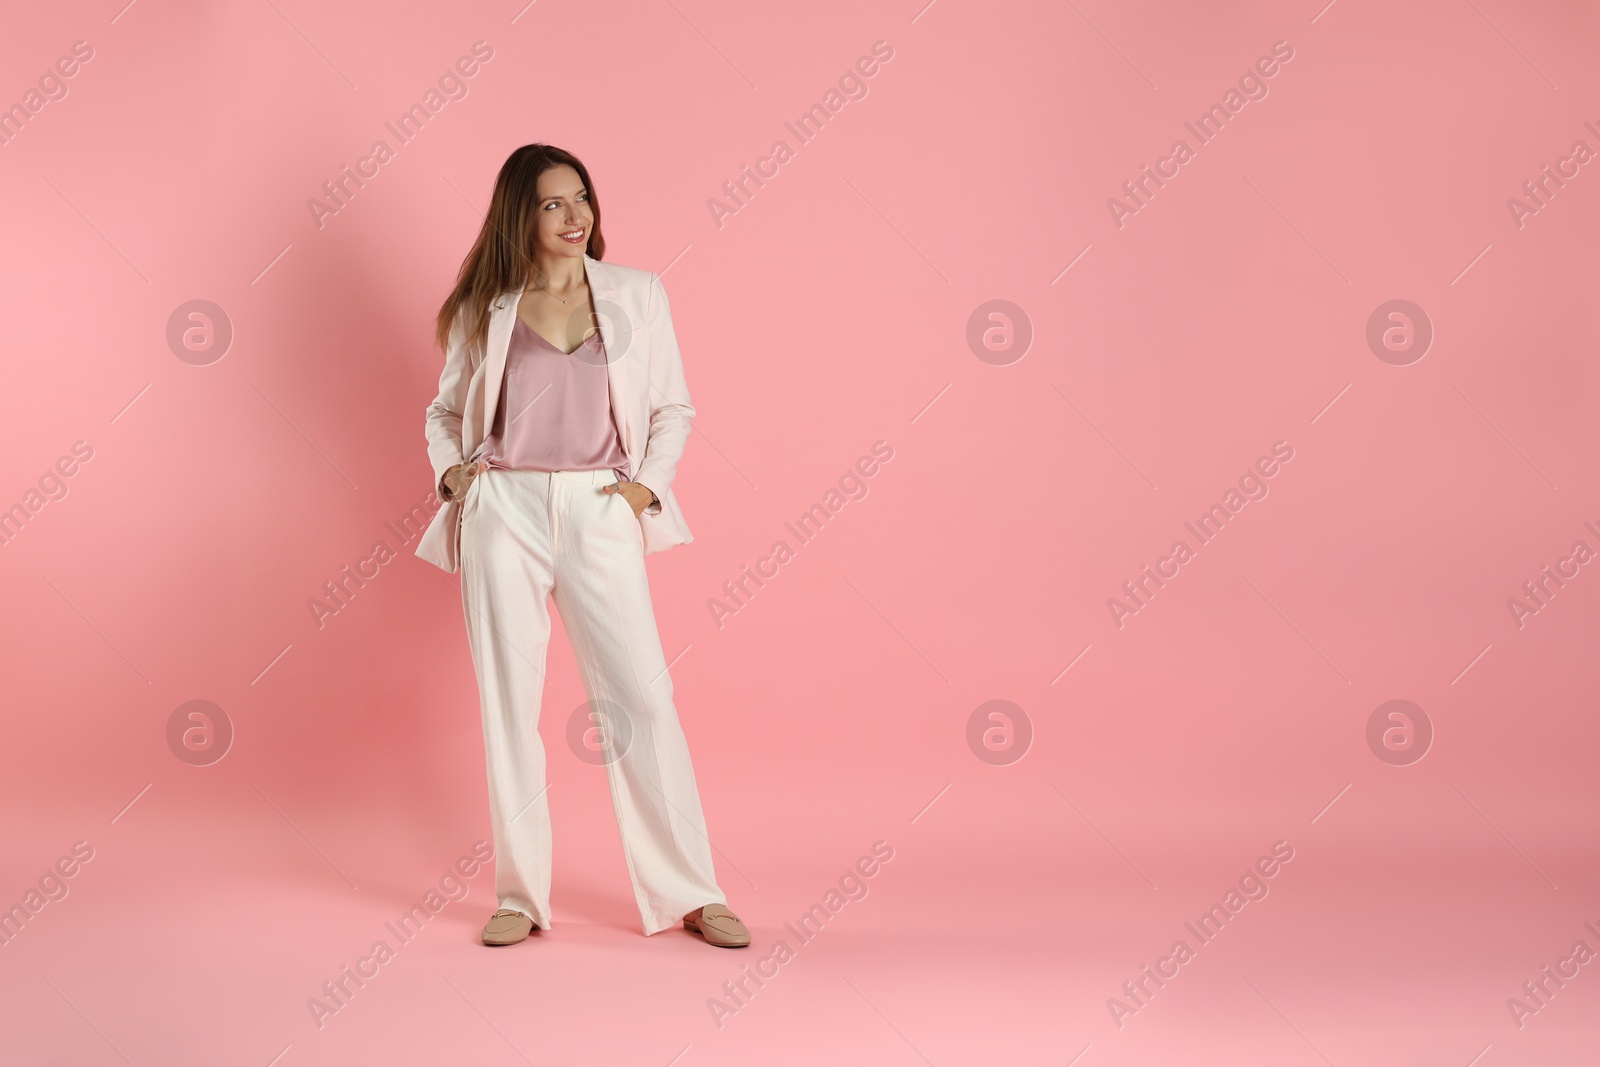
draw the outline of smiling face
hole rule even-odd
[[[542,256],[580,258],[587,250],[593,219],[588,194],[578,173],[573,167],[564,164],[546,168],[537,178],[537,245]]]

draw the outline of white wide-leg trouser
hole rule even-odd
[[[541,928],[550,928],[551,826],[546,794],[545,752],[538,727],[550,624],[547,601],[552,594],[575,652],[588,701],[579,723],[556,723],[579,757],[605,765],[624,853],[646,936],[679,924],[684,915],[708,903],[727,903],[715,880],[712,855],[687,744],[678,719],[648,588],[640,523],[624,496],[602,490],[618,478],[612,470],[546,472],[489,468],[472,479],[462,500],[460,571],[466,626],[480,691],[499,907],[523,911]]]

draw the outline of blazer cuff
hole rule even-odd
[[[435,483],[435,493],[441,501],[445,501],[444,490],[444,476],[450,468],[464,462],[464,458],[451,458],[447,457],[441,460],[436,460],[434,465]],[[459,457],[459,448],[455,454]]]
[[[670,490],[675,471],[674,469],[676,461],[668,461],[659,456],[648,456],[643,458],[632,480],[648,486],[659,500],[662,493]]]
[[[661,503],[658,495],[652,488],[652,501],[644,508],[644,513],[653,515],[661,513]],[[650,489],[649,485],[645,485],[645,488]],[[644,485],[641,481],[639,484]]]

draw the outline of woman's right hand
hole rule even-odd
[[[471,482],[479,472],[479,464],[470,462],[463,462],[448,468],[443,476],[443,483],[449,495],[447,499],[451,501],[457,500],[462,498]]]

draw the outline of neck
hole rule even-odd
[[[548,288],[557,292],[567,293],[581,286],[586,281],[583,257],[556,256],[538,252],[534,258],[534,268],[530,273],[528,288]]]

